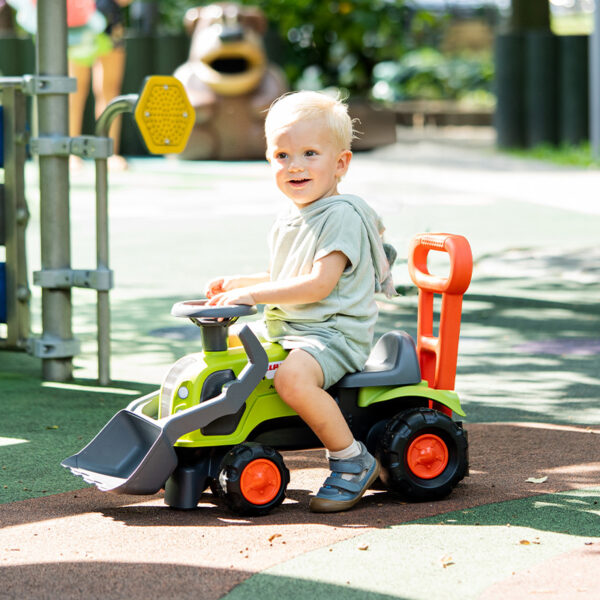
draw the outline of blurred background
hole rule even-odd
[[[263,38],[269,60],[281,67],[291,89],[313,89],[338,88],[354,99],[366,100],[393,112],[397,123],[408,128],[426,125],[496,125],[499,146],[528,148],[542,145],[585,144],[588,137],[588,38],[593,26],[594,0],[335,0],[320,2],[309,0],[240,0],[239,4],[261,8],[269,24]],[[146,74],[171,74],[188,59],[191,39],[183,24],[186,11],[201,4],[198,0],[136,0],[124,9],[127,61],[122,93],[137,92]],[[4,0],[0,0],[0,75],[9,76],[35,72],[34,46],[31,37],[18,26],[13,9]],[[142,155],[146,153],[133,124],[124,123],[121,146],[123,155]],[[91,93],[85,113],[84,133],[92,132],[94,120],[93,100]]]

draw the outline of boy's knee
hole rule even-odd
[[[280,365],[275,374],[273,383],[276,390],[281,397],[285,400],[291,397],[296,397],[300,391],[302,386],[302,372],[293,365],[286,365],[285,362]]]
[[[309,387],[322,387],[322,374],[320,366],[312,356],[302,351],[298,351],[291,355],[280,365],[275,374],[274,379],[274,387],[283,400],[289,404],[302,399]]]

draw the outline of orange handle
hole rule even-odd
[[[409,260],[408,265],[410,274],[413,281],[420,289],[437,293],[464,294],[470,283],[472,271],[472,257],[470,245],[464,236],[442,233],[418,234],[412,241],[409,252]],[[449,254],[450,266],[450,272],[447,278],[438,277],[430,274],[427,265],[427,257],[431,250],[446,252]]]
[[[435,234],[419,234],[411,242],[408,264],[410,276],[419,289],[419,298],[417,348],[422,374],[432,388],[454,390],[463,295],[470,284],[472,272],[472,255],[469,243],[463,236],[443,233]],[[449,253],[450,269],[448,277],[441,277],[431,274],[427,266],[427,257],[431,250]],[[433,300],[436,293],[442,295],[442,301],[437,338],[433,333]],[[451,411],[445,407],[436,404],[435,408],[451,415]],[[434,407],[434,403],[430,401],[430,406]]]

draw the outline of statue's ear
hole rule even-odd
[[[266,33],[267,27],[268,24],[263,12],[259,9],[255,7],[244,7],[242,11],[241,18],[243,24],[245,28],[248,28],[253,30],[262,36]]]
[[[187,10],[184,16],[183,23],[187,34],[191,36],[195,29],[197,24],[201,17],[201,7],[195,7]]]

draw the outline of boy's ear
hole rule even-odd
[[[337,177],[343,177],[346,173],[348,169],[352,156],[352,152],[349,150],[343,150],[338,157],[336,169],[336,173]]]

